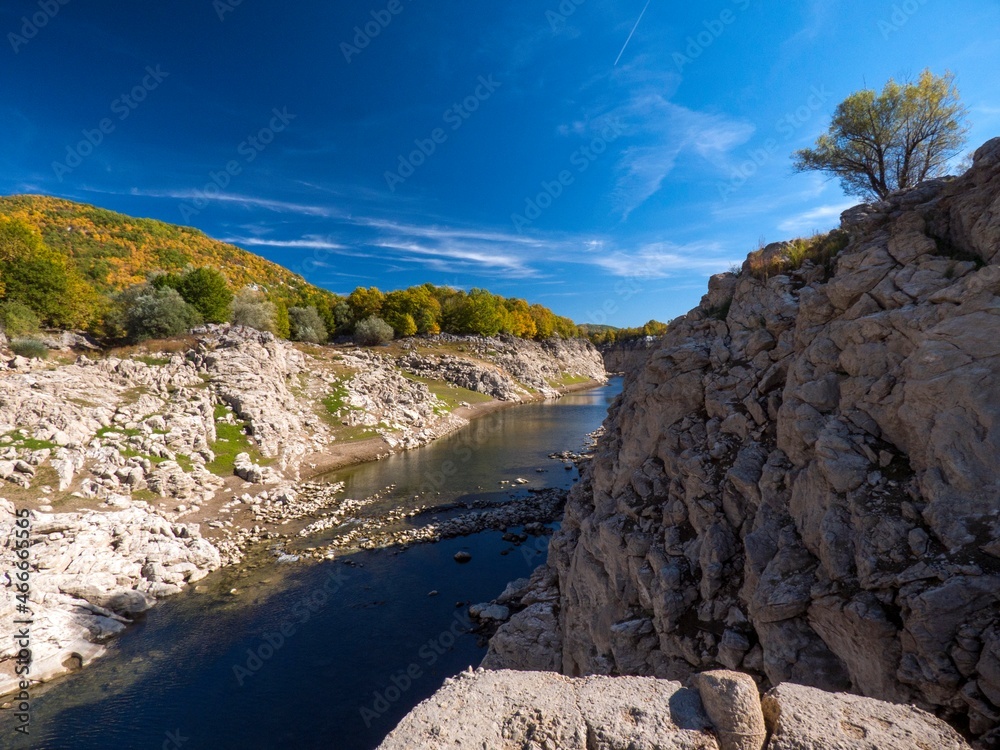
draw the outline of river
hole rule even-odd
[[[406,549],[356,553],[326,564],[280,564],[270,561],[252,570],[237,568],[219,571],[184,593],[158,604],[146,617],[109,645],[108,655],[76,674],[33,690],[29,740],[15,735],[10,711],[0,711],[0,747],[58,750],[105,750],[112,747],[178,750],[284,748],[338,750],[372,750],[409,710],[437,690],[444,679],[480,662],[486,649],[468,629],[466,604],[494,599],[511,580],[528,575],[544,558],[546,536],[517,547],[503,541],[499,532],[484,533]],[[620,378],[606,387],[570,394],[559,400],[511,408],[482,417],[458,433],[423,448],[332,474],[328,479],[345,482],[348,496],[361,498],[394,484],[385,504],[404,505],[434,492],[442,502],[489,496],[509,496],[532,489],[571,486],[578,473],[547,457],[550,452],[581,449],[585,435],[600,426],[611,400],[622,390]],[[459,549],[472,553],[472,561],[460,566],[452,558]],[[526,478],[528,485],[500,484]]]

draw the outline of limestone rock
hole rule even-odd
[[[497,604],[483,603],[470,606],[469,613],[471,617],[481,620],[506,621],[510,616],[510,611],[507,607]]]
[[[789,681],[927,707],[985,737],[1000,732],[1000,670],[995,659],[1000,598],[1000,472],[1000,154],[1000,138],[982,146],[972,169],[957,179],[935,180],[843,214],[846,245],[829,265],[805,261],[800,268],[757,277],[750,261],[741,273],[716,276],[702,305],[675,321],[638,368],[626,373],[624,393],[613,405],[592,461],[570,494],[563,523],[550,543],[547,570],[558,586],[551,613],[518,613],[497,633],[489,664],[514,668],[555,663],[563,674],[635,674],[680,679],[721,666],[751,672],[765,688]],[[536,629],[543,620],[558,631],[543,639]],[[778,258],[788,248],[778,243],[763,253]]]
[[[768,750],[921,750],[968,750],[969,746],[958,733],[930,714],[910,706],[895,705],[848,694],[835,695],[801,685],[783,684],[764,695],[762,705],[767,725],[771,735]]]
[[[721,750],[763,750],[767,737],[767,733],[756,683],[749,675],[730,671],[719,670],[701,673],[695,676],[694,681],[706,711],[717,733]]]
[[[102,642],[120,633],[133,618],[149,609],[157,598],[179,592],[182,586],[221,566],[218,550],[199,535],[197,527],[175,524],[137,505],[121,511],[52,514],[32,513],[31,563],[37,567],[31,578],[29,605],[32,613],[32,680],[43,682],[91,662],[105,651]],[[0,696],[16,688],[19,679],[14,672],[15,643],[9,639],[0,645]],[[5,500],[0,500],[0,534],[8,556],[13,552],[14,506]],[[15,590],[10,587],[0,590],[0,617],[16,618]]]
[[[439,750],[472,747],[505,750],[532,747],[565,750],[718,750],[719,745],[708,729],[710,725],[696,693],[671,682],[637,678],[593,678],[573,680],[552,674],[477,671],[463,673],[413,710],[380,746],[381,750]]]

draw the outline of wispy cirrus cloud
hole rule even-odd
[[[224,240],[240,246],[308,250],[357,257],[391,259],[396,262],[408,263],[443,272],[466,271],[515,278],[527,278],[540,275],[530,261],[539,259],[540,250],[546,245],[545,240],[528,238],[486,228],[465,228],[410,224],[373,217],[353,217],[342,223],[355,227],[362,227],[372,230],[369,237],[355,237],[348,241],[335,236],[311,235],[288,239],[250,233],[239,236],[230,236]]]
[[[645,58],[640,56],[634,63],[622,66],[604,78],[591,80],[587,87],[609,86],[607,103],[584,118],[592,132],[598,133],[609,122],[618,122],[626,135],[615,166],[616,176],[611,196],[614,211],[625,221],[633,211],[659,192],[683,155],[690,154],[720,168],[727,168],[732,151],[749,140],[756,130],[752,123],[723,114],[699,111],[677,104],[670,99],[680,83],[679,75],[671,71],[651,74]],[[580,129],[580,121],[559,128],[562,134],[577,133]]]
[[[231,244],[244,246],[271,247],[289,249],[307,249],[336,251],[349,249],[348,246],[325,239],[312,237],[296,240],[274,240],[259,236],[257,237],[232,237],[221,240]]]
[[[341,211],[332,207],[269,199],[239,194],[187,189],[173,190],[162,190],[133,188],[125,193],[94,188],[84,188],[88,192],[185,201],[205,201],[215,203],[231,204],[248,209],[260,208],[280,213],[290,213],[306,216],[331,218],[344,215]]]
[[[858,203],[855,201],[845,201],[837,203],[819,206],[790,217],[778,224],[778,229],[783,232],[796,233],[824,230],[839,224],[841,214]]]
[[[375,246],[396,253],[398,259],[426,266],[436,270],[450,272],[460,268],[466,269],[474,268],[481,273],[500,273],[507,277],[526,278],[538,275],[538,271],[528,265],[525,259],[513,254],[496,252],[493,248],[474,249],[467,246],[457,245],[426,246],[418,243],[382,241]]]
[[[351,217],[349,223],[382,231],[389,234],[422,238],[433,240],[481,241],[491,243],[536,246],[542,244],[540,240],[521,234],[478,228],[465,228],[433,225],[422,225],[370,217]]]
[[[724,167],[732,150],[749,140],[755,130],[753,125],[721,115],[698,112],[654,96],[639,96],[618,111],[624,117],[634,109],[646,114],[631,117],[634,123],[641,116],[646,120],[637,130],[645,132],[643,145],[632,146],[624,150],[617,165],[618,176],[613,195],[615,207],[624,219],[658,192],[675,167],[682,154],[691,153],[718,167]]]
[[[688,245],[679,245],[667,242],[655,242],[643,245],[633,250],[622,250],[605,248],[573,260],[598,267],[615,276],[646,279],[660,279],[686,273],[711,275],[722,271],[738,260],[719,243],[696,243]]]

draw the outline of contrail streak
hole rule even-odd
[[[626,41],[613,66],[616,67],[631,40],[652,0],[647,0],[646,6],[644,8]]]

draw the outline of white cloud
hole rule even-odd
[[[645,127],[650,133],[648,145],[632,147],[624,151],[618,163],[619,176],[614,193],[616,207],[625,218],[659,191],[682,154],[690,152],[723,169],[733,149],[749,140],[755,129],[751,124],[733,120],[725,116],[698,112],[665,101],[657,102],[656,98],[644,97],[647,123]],[[628,108],[637,106],[633,101]]]
[[[499,252],[494,248],[477,248],[459,244],[447,244],[432,247],[412,242],[380,241],[375,246],[401,254],[403,260],[421,264],[442,271],[453,271],[458,266],[464,268],[475,267],[481,272],[502,272],[506,276],[512,276],[520,278],[534,276],[538,273],[528,266],[525,260],[515,255]]]
[[[261,208],[277,212],[329,218],[341,215],[337,210],[328,207],[259,198],[245,195],[209,192],[201,190],[149,190],[134,188],[127,195],[142,197],[163,198],[184,201],[204,201],[234,204],[246,208]],[[89,188],[88,192],[105,192],[122,195],[112,191],[103,191]]]
[[[539,240],[523,235],[478,228],[461,228],[432,225],[405,224],[390,220],[362,217],[356,217],[349,220],[352,224],[380,230],[391,234],[422,238],[437,241],[447,240],[478,241],[535,246],[540,244]]]
[[[299,240],[270,240],[258,237],[232,237],[222,241],[235,245],[252,246],[260,246],[295,249],[316,249],[334,251],[348,249],[347,246],[327,240],[312,237]]]
[[[778,228],[781,232],[792,233],[797,233],[826,230],[840,224],[840,214],[857,204],[854,200],[835,204],[819,206],[791,217],[779,223]]]
[[[727,256],[726,252],[718,243],[699,243],[687,245],[660,242],[645,245],[633,251],[615,250],[577,260],[602,268],[614,276],[644,279],[655,279],[668,278],[681,273],[695,273],[710,275],[724,271],[733,263],[742,261]]]
[[[674,73],[665,73],[651,78],[648,70],[622,66],[626,69],[613,74],[613,84],[629,87],[625,97],[616,103],[592,114],[587,119],[593,131],[598,133],[609,121],[620,123],[630,145],[621,150],[616,165],[617,178],[612,193],[613,208],[624,219],[658,192],[683,155],[690,154],[700,158],[719,168],[727,169],[732,151],[749,140],[756,130],[751,123],[722,114],[696,111],[672,102],[667,98],[678,82]]]

